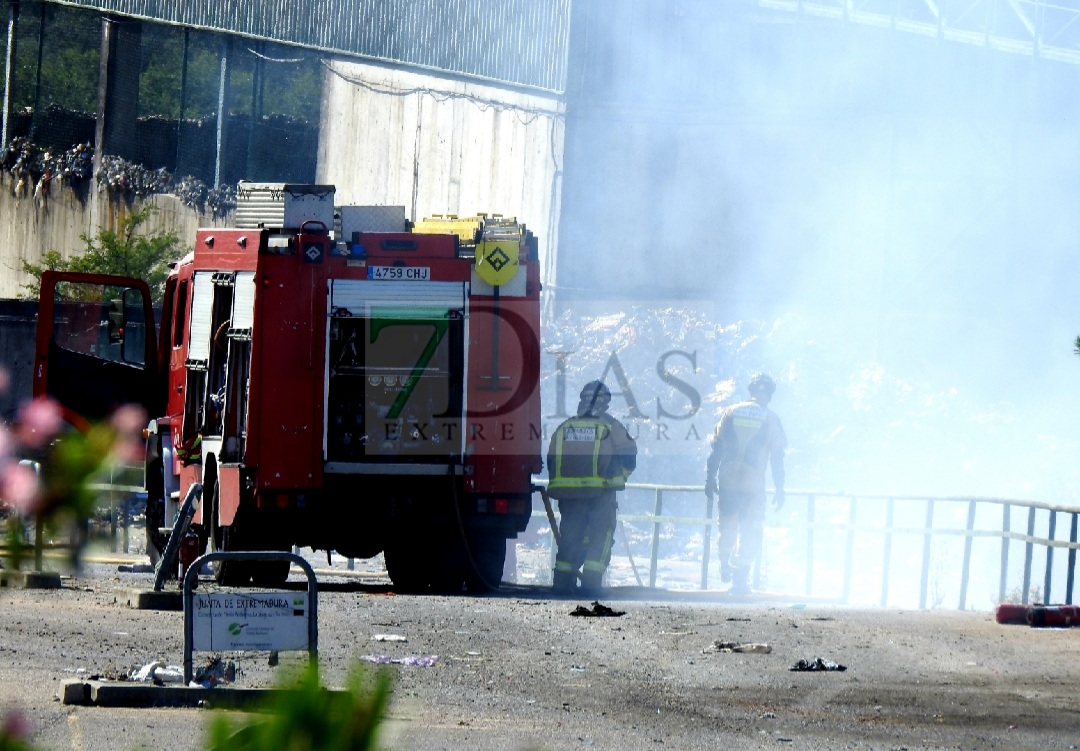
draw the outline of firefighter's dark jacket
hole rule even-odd
[[[548,493],[559,501],[593,497],[604,491],[624,489],[627,479],[636,467],[637,447],[624,425],[605,412],[595,415],[585,414],[572,417],[560,424],[553,433],[549,446],[547,461],[549,472]]]

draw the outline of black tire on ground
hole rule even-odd
[[[483,536],[473,536],[470,540],[470,552],[475,568],[471,563],[466,570],[465,584],[468,591],[472,593],[483,593],[497,590],[502,581],[506,552],[506,541],[501,535],[490,534]]]
[[[209,526],[210,530],[208,545],[211,552],[235,552],[243,550],[236,524],[225,526],[220,525],[218,511],[218,492],[216,482],[210,492],[210,503],[206,505],[204,513],[210,513]],[[250,581],[252,572],[249,565],[245,562],[219,560],[211,562],[215,580],[223,586],[244,586]]]
[[[431,585],[432,561],[423,552],[421,543],[415,538],[404,537],[388,542],[384,551],[384,559],[388,574],[396,590],[406,593],[416,593],[424,591]]]
[[[438,543],[432,543],[432,589],[437,592],[447,594],[460,594],[466,584],[467,577],[471,569],[468,555],[458,532],[454,530],[443,533],[438,539]]]
[[[267,561],[255,561],[249,564],[251,577],[253,584],[258,587],[268,588],[281,586],[287,581],[291,566],[291,562],[287,560],[283,561],[269,560]]]

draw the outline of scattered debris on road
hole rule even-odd
[[[716,640],[713,644],[702,650],[702,654],[709,653],[743,653],[768,654],[772,652],[772,646],[766,643],[744,643]]]
[[[846,666],[818,657],[816,657],[811,660],[800,659],[797,663],[789,668],[790,671],[808,671],[812,672],[823,671],[843,671],[848,670]]]
[[[206,688],[213,688],[220,685],[235,683],[237,673],[236,664],[230,661],[225,663],[220,657],[213,657],[206,664],[195,672],[193,684]]]
[[[581,605],[577,606],[570,614],[571,616],[588,617],[617,617],[625,615],[625,611],[616,611],[594,600],[591,610]]]
[[[436,656],[409,656],[398,658],[394,658],[389,655],[363,655],[358,659],[377,664],[395,664],[420,667],[429,667],[433,666],[437,663],[439,658]]]
[[[372,637],[372,641],[383,642],[406,642],[407,638],[403,635],[395,634],[377,634]]]
[[[183,668],[166,664],[165,660],[160,659],[144,666],[131,674],[130,679],[135,682],[150,683],[157,685],[183,682]]]

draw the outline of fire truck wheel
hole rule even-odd
[[[419,547],[414,540],[410,546],[409,540],[392,542],[387,545],[384,551],[384,561],[386,565],[388,575],[397,591],[404,592],[420,592],[427,589],[430,581],[432,562],[418,552]]]
[[[287,581],[290,570],[291,562],[287,561],[256,561],[251,566],[251,576],[254,586],[268,588],[281,586]]]
[[[475,568],[470,563],[466,573],[465,582],[467,590],[472,593],[479,593],[490,592],[498,589],[502,579],[506,553],[506,544],[502,536],[489,536],[470,538],[470,552]]]
[[[218,511],[218,493],[216,483],[210,491],[210,502],[207,509],[210,515],[210,533],[208,539],[208,544],[211,552],[236,552],[244,549],[238,544],[238,537],[236,525],[224,526],[220,525]],[[220,584],[226,586],[242,586],[247,584],[251,577],[251,568],[245,563],[234,561],[219,561],[211,562],[215,580]]]

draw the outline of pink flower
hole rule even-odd
[[[23,405],[19,412],[16,430],[16,435],[22,444],[30,448],[37,449],[44,447],[61,429],[63,421],[60,405],[55,401],[46,397],[39,397]]]
[[[13,437],[10,431],[4,426],[0,424],[0,462],[4,461],[13,454],[15,446]]]
[[[30,516],[34,515],[37,511],[41,501],[41,484],[37,473],[30,465],[9,461],[0,468],[0,500],[5,505],[25,515]]]
[[[114,412],[111,419],[111,424],[117,434],[116,443],[113,448],[113,455],[118,459],[125,462],[138,463],[144,459],[145,451],[145,445],[143,431],[147,424],[147,416],[145,410],[138,405],[130,404],[121,407]]]
[[[0,724],[0,739],[24,739],[29,736],[30,726],[28,719],[22,714],[18,712],[11,712],[5,716]]]
[[[141,431],[147,426],[147,418],[145,410],[137,404],[127,404],[117,409],[112,415],[111,423],[116,430],[122,434],[141,436]]]

